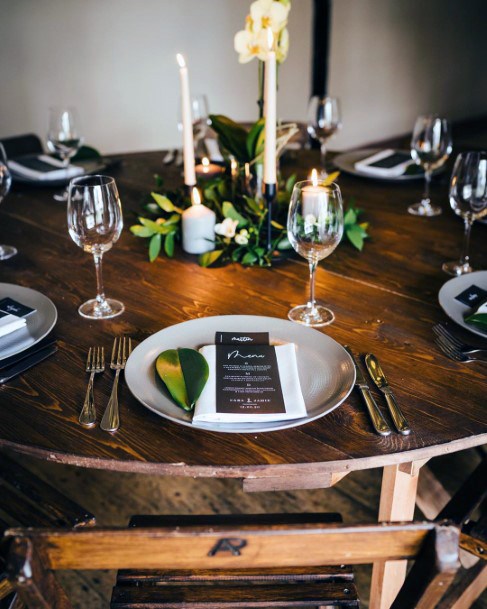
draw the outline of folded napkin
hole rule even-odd
[[[26,324],[26,319],[22,317],[18,317],[14,315],[7,313],[3,311],[0,311],[0,338],[15,331],[25,326]]]
[[[468,324],[472,325],[481,330],[487,331],[487,299],[480,305],[479,305],[475,311],[465,316],[464,321]]]
[[[84,168],[69,164],[66,168],[61,161],[53,157],[46,155],[40,155],[38,156],[28,156],[9,161],[8,164],[12,172],[20,176],[33,180],[46,181],[50,181],[66,179],[67,180],[80,175],[84,174]]]
[[[233,412],[219,412],[217,401],[217,345],[203,346],[200,351],[209,364],[209,378],[195,406],[193,420],[195,424],[206,422],[231,423],[268,422],[302,418],[308,415],[302,394],[299,380],[295,348],[295,344],[287,344],[273,347],[264,347],[268,349],[275,349],[278,374],[277,385],[282,391],[284,410],[280,412],[265,412],[267,402],[275,401],[275,384],[269,379],[266,365],[260,366],[259,360],[250,359],[248,365],[243,359],[234,363],[223,382],[223,391],[230,395],[225,400],[234,403]],[[246,375],[253,375],[251,386],[247,391]],[[251,374],[244,371],[247,364],[252,370]],[[238,347],[233,346],[229,348],[237,351]]]

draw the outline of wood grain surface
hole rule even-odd
[[[2,240],[19,248],[19,255],[1,264],[1,281],[35,288],[52,299],[60,314],[55,332],[59,340],[59,352],[35,368],[0,388],[0,445],[50,460],[97,468],[179,475],[248,478],[314,477],[316,487],[332,473],[413,461],[487,442],[486,365],[481,363],[459,364],[448,359],[435,347],[431,326],[446,319],[437,302],[437,291],[448,278],[441,270],[441,263],[459,256],[462,238],[462,221],[447,207],[448,171],[433,182],[432,197],[443,206],[444,214],[434,219],[408,216],[406,207],[422,193],[422,181],[393,184],[341,175],[339,180],[346,202],[353,198],[370,225],[371,238],[361,254],[345,242],[317,269],[317,298],[331,305],[336,315],[336,322],[322,331],[342,344],[349,344],[357,355],[372,351],[380,360],[414,433],[409,436],[378,437],[373,431],[359,395],[354,390],[345,403],[325,417],[298,428],[267,433],[227,434],[195,430],[172,423],[148,411],[131,396],[123,380],[120,386],[121,429],[115,434],[79,427],[78,418],[88,379],[83,367],[89,345],[104,345],[108,351],[115,335],[129,334],[136,343],[165,327],[194,318],[230,314],[265,315],[285,319],[289,307],[307,301],[307,268],[304,260],[292,259],[280,263],[271,270],[230,265],[222,268],[202,269],[194,257],[177,250],[174,259],[161,258],[149,264],[145,240],[134,238],[128,230],[153,184],[153,174],[160,173],[168,187],[181,183],[180,169],[161,166],[162,152],[124,155],[122,166],[112,171],[120,190],[126,227],[118,243],[104,258],[104,272],[106,295],[123,300],[127,312],[111,321],[89,321],[78,316],[77,307],[96,292],[93,260],[72,242],[67,232],[65,205],[54,201],[52,188],[14,188],[0,208]],[[487,267],[487,225],[474,225],[471,244],[472,264],[479,269]],[[96,378],[95,390],[101,416],[111,390],[112,374],[108,371]],[[285,176],[296,170],[302,179],[317,161],[316,153],[303,153],[297,163],[282,166]],[[383,397],[372,390],[387,418]]]

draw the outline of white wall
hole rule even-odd
[[[173,147],[180,143],[177,131],[178,75],[174,54],[184,51],[190,67],[193,92],[206,92],[213,112],[227,114],[238,120],[253,120],[257,114],[257,63],[239,65],[233,47],[233,35],[243,27],[250,0],[0,0],[0,137],[32,131],[42,135],[46,132],[47,108],[53,104],[75,104],[84,122],[85,140],[105,153]],[[334,0],[329,91],[342,99],[344,129],[331,144],[331,149],[342,149],[409,131],[418,113],[436,111],[457,120],[485,113],[487,106],[487,82],[485,66],[487,37],[484,33],[487,11],[487,0]],[[310,88],[312,0],[293,0],[290,22],[291,47],[289,57],[280,70],[279,116],[304,121]]]
[[[342,149],[409,132],[417,115],[424,113],[438,113],[452,119],[463,119],[487,114],[487,36],[485,31],[487,20],[487,0],[334,0],[333,11],[329,93],[341,98],[344,119],[342,132],[332,141],[331,148]]]
[[[176,128],[179,80],[175,54],[180,51],[184,53],[189,64],[192,92],[207,93],[211,112],[226,114],[238,120],[257,119],[257,61],[241,66],[233,47],[233,35],[243,27],[251,0],[36,0],[0,0],[0,137],[32,131],[42,136],[46,131],[47,109],[50,105],[71,104],[78,108],[87,142],[106,152],[158,149],[178,145],[179,136]],[[295,0],[290,26],[291,44],[289,56],[280,71],[279,115],[304,119],[310,84],[310,65],[311,0]]]

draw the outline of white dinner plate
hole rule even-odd
[[[420,172],[412,174],[407,173],[396,177],[376,176],[359,170],[355,167],[355,163],[383,150],[379,148],[372,148],[368,149],[355,150],[338,155],[333,160],[333,164],[339,169],[349,174],[374,180],[380,180],[392,182],[398,182],[416,180],[424,180],[424,172]],[[433,172],[435,174],[441,172],[442,168]],[[403,150],[400,152],[408,152]]]
[[[192,427],[191,414],[181,409],[169,398],[162,382],[156,377],[155,360],[163,350],[178,348],[198,348],[206,344],[214,344],[216,331],[237,332],[269,332],[271,343],[290,342],[295,343],[300,382],[308,416],[301,419],[260,423],[200,423],[194,428],[229,433],[252,433],[279,430],[302,425],[326,415],[343,402],[352,390],[355,380],[355,367],[349,355],[336,341],[318,331],[281,319],[259,316],[237,315],[193,319],[159,331],[145,340],[134,349],[126,364],[125,376],[128,387],[136,399],[153,412],[176,423]]]
[[[473,310],[455,298],[474,284],[475,285],[487,291],[487,271],[478,271],[458,276],[446,282],[439,291],[439,304],[447,315],[455,322],[467,330],[485,338],[487,333],[470,324],[466,324],[464,320],[464,316]]]
[[[32,289],[12,284],[4,283],[0,283],[0,299],[10,297],[19,302],[37,310],[26,318],[26,326],[7,335],[0,338],[0,361],[17,354],[34,345],[47,335],[53,328],[57,320],[57,311],[55,306],[51,300],[39,292]]]

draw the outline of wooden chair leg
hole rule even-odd
[[[9,549],[9,578],[16,590],[19,598],[28,609],[73,609],[72,605],[52,572],[44,569],[40,558],[34,550],[33,546],[28,539],[13,539]]]
[[[379,513],[379,521],[408,521],[413,520],[418,480],[419,469],[413,466],[414,464],[385,466],[383,472]],[[389,609],[404,581],[406,575],[407,561],[390,561],[383,563],[376,563],[373,568],[370,598],[370,609]],[[404,465],[411,465],[409,469]]]

